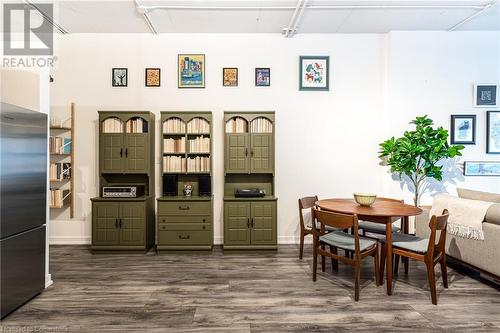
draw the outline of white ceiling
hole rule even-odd
[[[466,21],[454,30],[491,30],[500,31],[500,6],[498,0],[449,1],[344,1],[310,0],[297,24],[297,33],[382,33],[399,30],[448,30],[461,22]],[[137,0],[138,4],[147,8],[147,13],[155,29],[160,33],[204,33],[208,32],[225,33],[279,33],[289,25],[299,0],[264,0],[244,1],[240,0],[198,1],[189,0],[181,1],[155,1]],[[55,1],[56,22],[70,33],[148,33],[152,31],[141,13],[137,10],[136,3],[131,0],[85,1]],[[161,8],[154,9],[149,6],[167,6],[176,8]],[[46,3],[48,0],[42,0],[37,2]],[[486,9],[487,4],[493,4]]]

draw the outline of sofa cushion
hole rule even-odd
[[[461,198],[474,200],[478,200],[491,202],[500,203],[500,194],[487,192],[473,190],[460,188],[457,188],[457,192],[459,197]]]
[[[486,223],[490,223],[498,225],[500,225],[500,203],[496,203],[489,207],[489,208],[486,213],[485,220]]]

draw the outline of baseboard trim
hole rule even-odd
[[[54,237],[49,237],[49,245],[90,245],[91,243],[91,237],[89,236],[52,236]]]
[[[46,275],[45,288],[47,288],[53,284],[53,280],[51,278],[51,274],[48,274]]]

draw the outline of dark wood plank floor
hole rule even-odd
[[[298,260],[298,246],[281,246],[278,252],[266,253],[223,253],[220,249],[208,254],[169,254],[165,255],[111,254],[92,255],[85,246],[52,246],[51,251],[51,269],[54,285],[1,322],[1,332],[189,332],[332,332],[350,330],[357,332],[380,332],[401,331],[424,332],[500,332],[500,291],[449,268],[450,289],[444,290],[438,281],[438,306],[432,306],[426,280],[425,266],[411,262],[409,277],[401,272],[395,283],[394,296],[386,296],[385,287],[375,287],[372,260],[365,260],[362,271],[362,285],[359,303],[353,300],[353,268],[340,264],[339,273],[332,273],[328,263],[326,273],[319,272],[317,283],[311,280],[311,251],[308,247],[303,261]]]

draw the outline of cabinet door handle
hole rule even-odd
[[[253,229],[254,227],[254,218],[251,218],[251,225]]]
[[[250,228],[250,218],[247,218],[247,228]]]
[[[179,210],[189,210],[190,208],[190,206],[179,206],[179,208],[178,206]]]
[[[120,148],[120,157],[123,157],[123,148]]]
[[[119,222],[119,227],[122,228],[122,220],[120,217]]]
[[[252,148],[250,151],[250,155],[253,157],[254,156],[254,152]]]
[[[245,156],[248,156],[248,148],[245,148]]]
[[[128,157],[128,148],[126,148],[125,151],[125,157]]]
[[[118,228],[118,218],[116,218],[115,221],[115,228]]]
[[[190,239],[190,235],[185,236],[179,235],[179,239]]]

